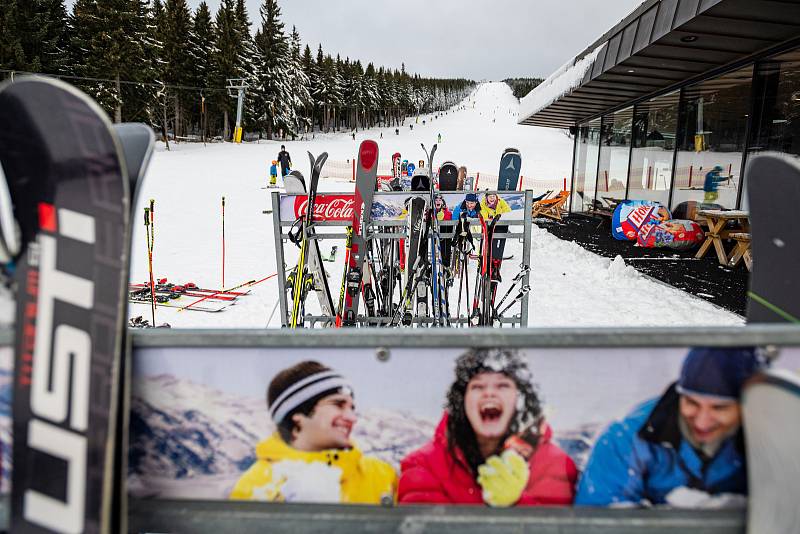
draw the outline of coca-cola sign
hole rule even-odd
[[[314,221],[351,221],[353,216],[354,199],[353,195],[317,195],[314,210]],[[294,197],[293,215],[296,220],[307,212],[308,197],[304,195]]]

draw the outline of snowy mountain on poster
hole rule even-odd
[[[269,419],[264,399],[239,397],[222,393],[211,388],[167,375],[161,375],[138,379],[135,383],[131,403],[129,473],[145,479],[150,476],[184,479],[206,475],[230,475],[237,476],[255,461],[254,448],[256,443],[266,438],[274,431],[274,426]],[[432,436],[435,423],[404,413],[380,410],[361,412],[352,437],[365,454],[376,456],[398,467],[400,461],[409,451],[422,445]]]

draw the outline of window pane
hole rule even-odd
[[[601,144],[600,151],[600,159],[598,181],[598,196],[605,196],[620,199],[625,198],[626,185],[627,185],[633,115],[633,108],[631,107],[603,117],[600,139]]]
[[[727,208],[735,208],[741,173],[741,164],[751,88],[753,68],[749,67],[685,88],[683,103],[683,110],[679,127],[677,165],[672,204],[673,209],[680,203],[688,200],[713,204]]]
[[[575,172],[574,189],[575,195],[571,195],[573,212],[585,212],[591,205],[595,197],[600,131],[600,120],[597,119],[579,127],[579,136],[575,154]]]
[[[652,200],[667,204],[672,176],[673,157],[676,144],[676,134],[678,118],[679,91],[637,105],[634,117],[634,132],[628,192],[628,198],[638,200]]]
[[[751,139],[748,153],[752,154],[764,151],[775,151],[796,156],[800,155],[800,50],[795,50],[763,62],[759,64],[754,84],[755,102]],[[741,205],[746,209],[748,196],[743,192]],[[748,181],[745,176],[745,188]]]

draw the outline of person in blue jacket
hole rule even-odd
[[[480,212],[480,207],[478,197],[478,195],[474,193],[469,193],[465,196],[465,200],[453,208],[451,219],[456,221],[459,220],[461,212],[465,210],[467,217],[477,218]]]
[[[672,384],[661,397],[647,401],[636,408],[624,419],[610,425],[596,441],[585,470],[579,481],[575,505],[609,506],[674,504],[680,499],[678,489],[685,495],[688,488],[697,495],[709,498],[723,494],[747,495],[746,469],[741,426],[740,395],[742,385],[760,366],[759,360],[752,348],[693,348],[685,358],[679,380]]]
[[[715,202],[719,197],[718,189],[719,183],[730,179],[729,177],[720,175],[723,169],[720,165],[717,165],[705,175],[704,186],[704,202],[709,203]]]

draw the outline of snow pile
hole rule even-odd
[[[521,100],[520,104],[519,117],[520,123],[532,115],[540,111],[561,97],[579,86],[587,72],[593,65],[598,55],[605,47],[607,43],[604,43],[580,59],[572,59],[557,70]]]
[[[618,256],[613,261],[596,255],[574,243],[561,240],[541,228],[534,227],[531,260],[531,285],[530,326],[554,326],[594,327],[601,326],[641,326],[712,325],[743,325],[745,319],[712,304],[642,275]]]

